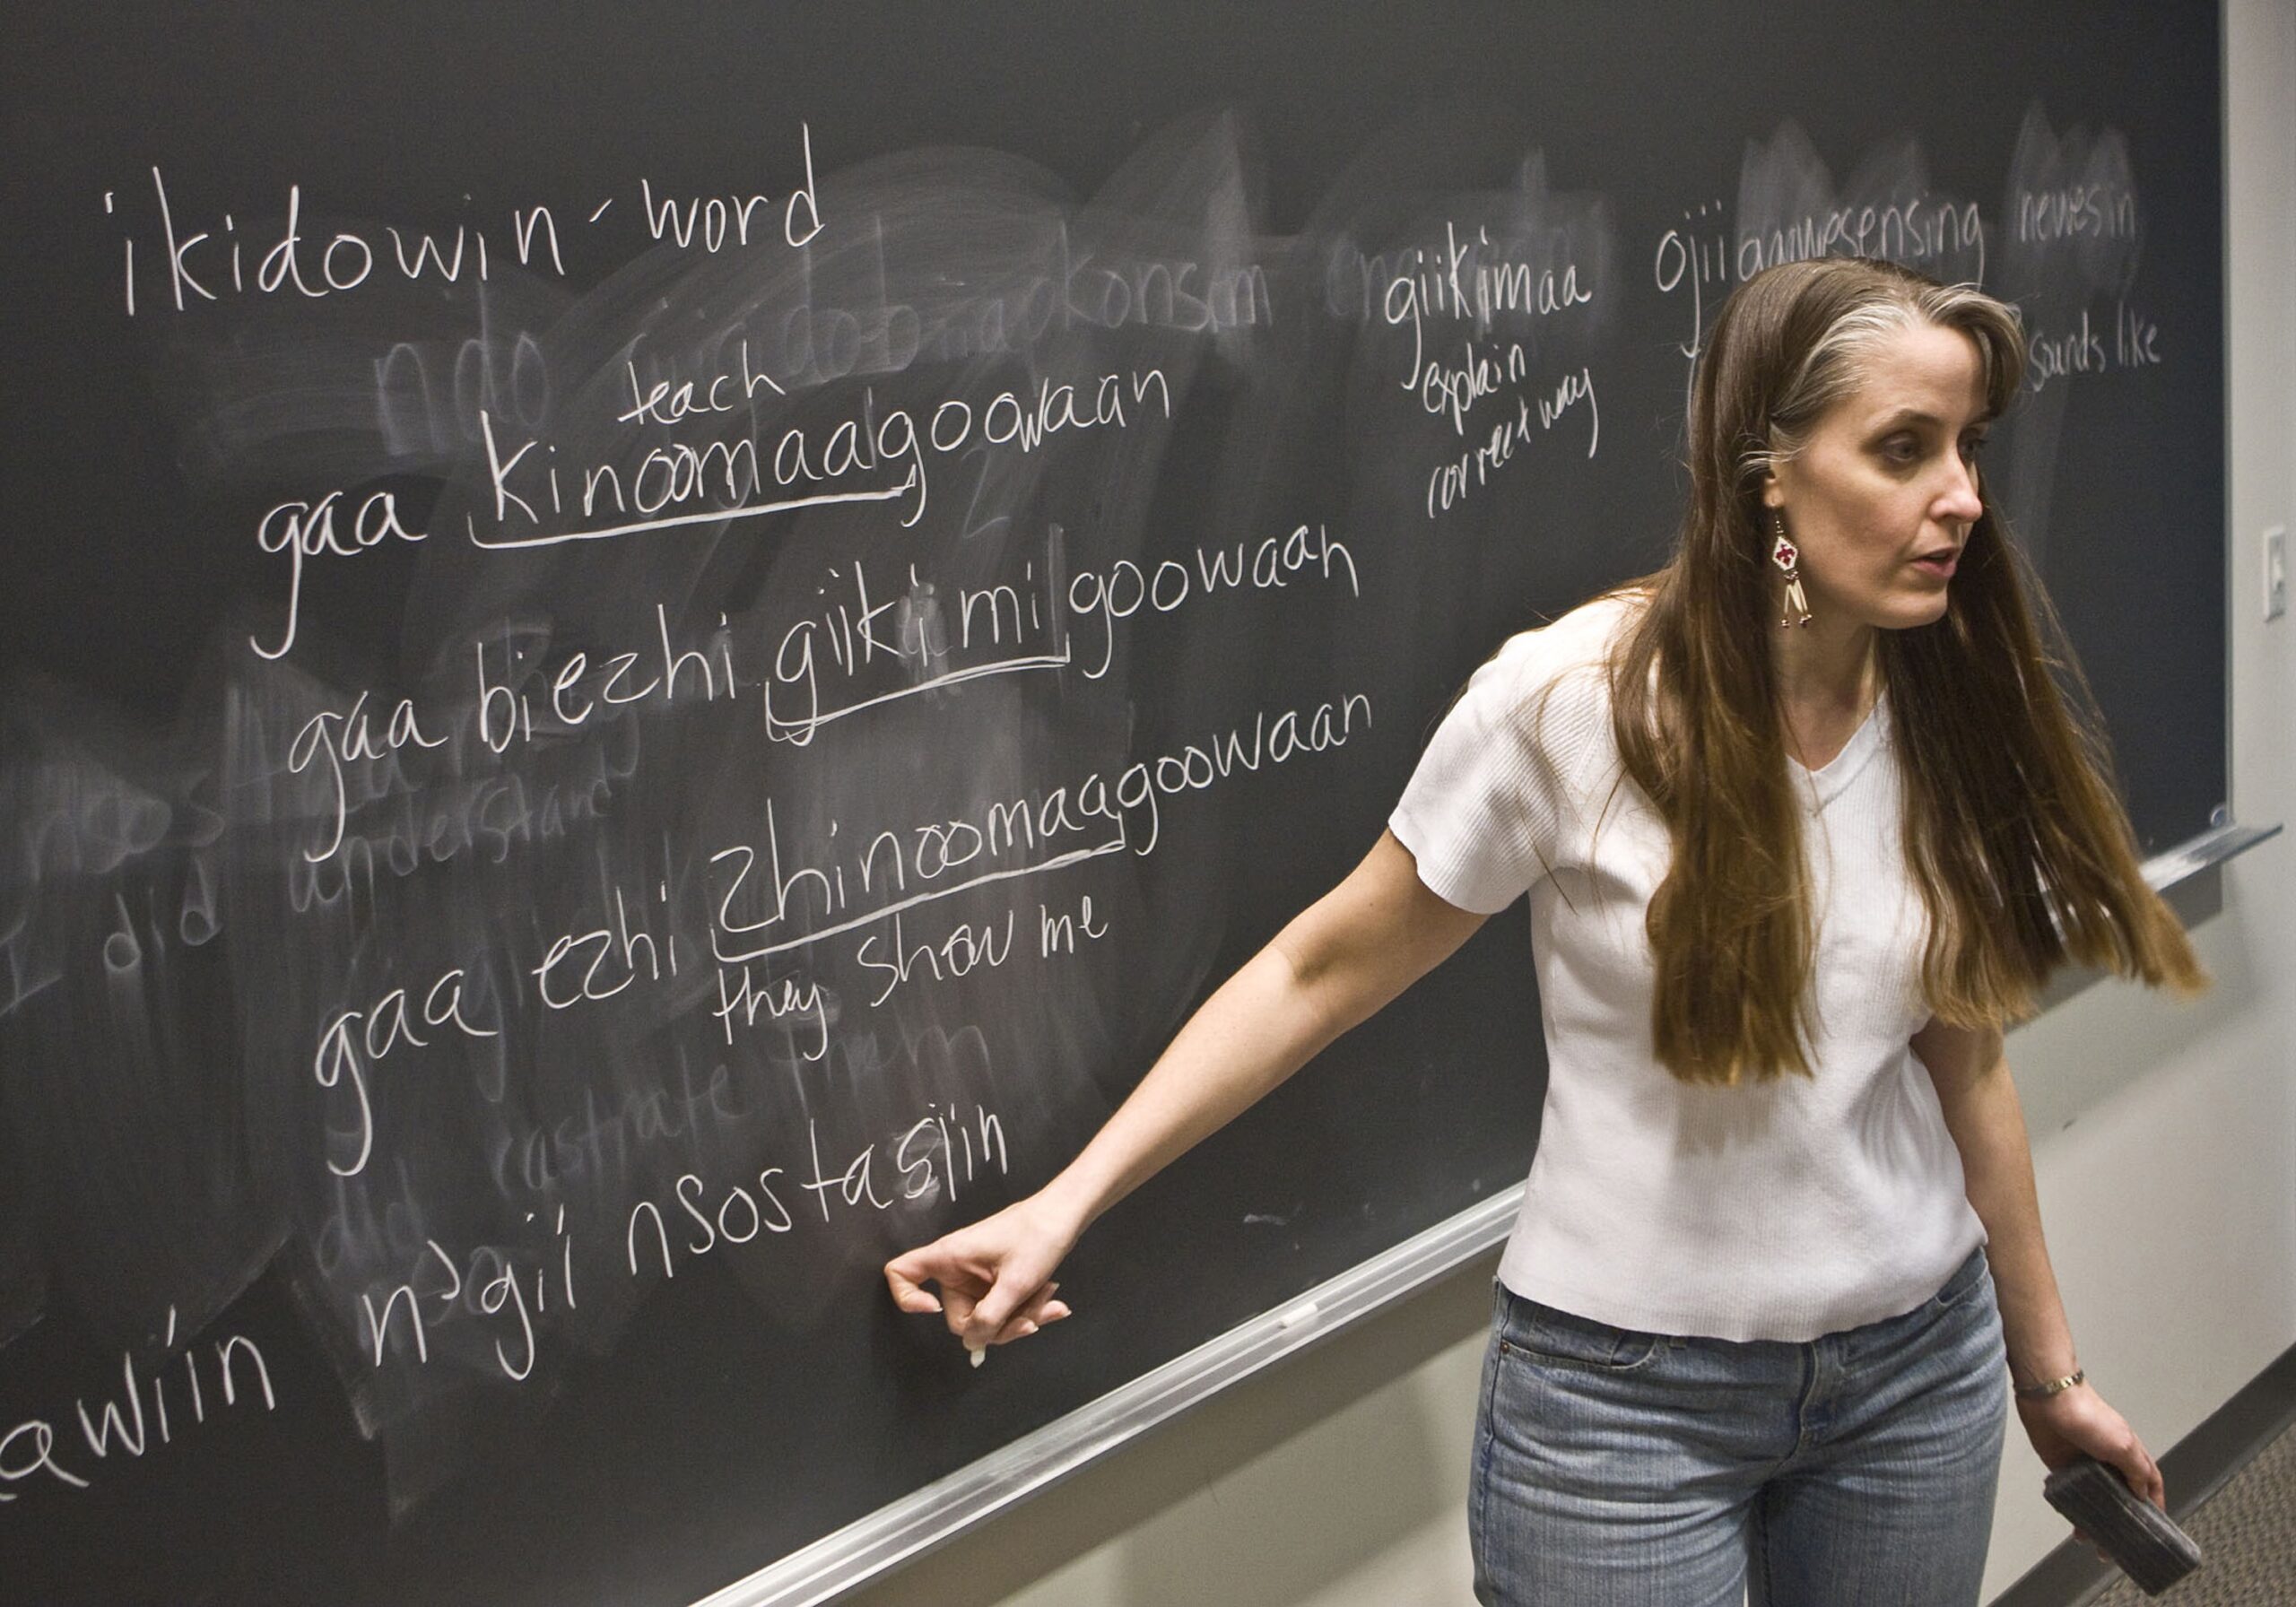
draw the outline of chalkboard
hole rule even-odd
[[[2219,51],[2213,8],[2031,4],[1957,9],[1543,5],[303,5],[43,6],[18,19],[5,67],[6,464],[0,483],[0,1575],[11,1601],[686,1603],[834,1532],[1519,1181],[1535,1138],[1543,1074],[1523,921],[1496,920],[1452,963],[1102,1222],[1064,1274],[1077,1317],[982,1369],[883,1296],[884,1256],[1039,1184],[1074,1152],[1198,998],[1368,848],[1450,692],[1502,638],[1663,558],[1677,512],[1689,360],[1729,285],[1767,262],[1820,252],[1883,253],[2016,298],[2039,358],[1990,472],[2087,662],[2147,849],[2200,833],[2224,796]]]

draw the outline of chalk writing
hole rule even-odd
[[[1195,597],[1207,597],[1223,591],[1285,589],[1302,577],[1327,582],[1343,574],[1352,596],[1361,596],[1361,580],[1352,553],[1322,526],[1298,526],[1285,537],[1266,536],[1255,543],[1238,542],[1231,549],[1196,548],[1188,561],[1164,560],[1147,571],[1129,560],[1120,560],[1105,571],[1082,570],[1070,581],[1065,600],[1069,612],[1083,620],[1088,642],[1097,638],[1097,663],[1080,669],[1087,679],[1107,675],[1113,659],[1117,620],[1129,620],[1144,606],[1158,613],[1174,612]]]
[[[343,493],[330,490],[315,501],[293,500],[273,507],[257,524],[257,544],[266,552],[286,556],[289,565],[287,617],[283,634],[276,647],[265,647],[250,636],[248,644],[261,656],[279,659],[293,646],[300,622],[305,560],[328,553],[350,558],[394,538],[408,543],[426,540],[426,532],[407,530],[399,520],[395,496],[387,491],[378,491],[361,499],[355,514],[348,517],[348,532],[338,529],[335,517]]]
[[[212,1412],[239,1405],[242,1389],[251,1403],[258,1393],[266,1412],[277,1408],[269,1367],[260,1347],[243,1334],[232,1333],[208,1344],[204,1357],[196,1346],[177,1352],[177,1313],[169,1309],[161,1360],[140,1370],[133,1352],[120,1358],[120,1384],[117,1394],[100,1396],[93,1413],[84,1395],[73,1403],[81,1441],[76,1447],[46,1418],[26,1418],[0,1436],[0,1503],[13,1503],[26,1492],[14,1487],[30,1480],[51,1481],[74,1490],[89,1490],[102,1464],[116,1456],[134,1462],[172,1442],[178,1433],[205,1423]]]
[[[682,248],[699,248],[713,254],[730,246],[750,246],[753,217],[761,212],[771,218],[770,199],[761,193],[690,197],[683,203],[666,195],[657,204],[650,179],[640,179],[641,202],[649,232],[655,240],[671,239]],[[801,126],[803,177],[788,194],[781,211],[780,242],[793,248],[807,245],[822,229],[808,124]],[[603,205],[590,219],[594,222],[604,212]],[[761,230],[758,237],[761,242],[770,237]]]
[[[825,1154],[820,1123],[805,1123],[805,1155],[796,1172],[782,1165],[769,1166],[740,1179],[713,1183],[692,1171],[680,1175],[664,1200],[640,1199],[629,1212],[625,1234],[626,1267],[631,1276],[648,1275],[657,1264],[665,1278],[675,1278],[680,1265],[728,1246],[745,1246],[761,1237],[794,1234],[804,1217],[792,1212],[782,1194],[808,1195],[823,1225],[833,1223],[837,1208],[883,1212],[900,1201],[935,1199],[950,1202],[984,1175],[1007,1175],[1011,1163],[1002,1120],[993,1110],[976,1103],[967,1113],[936,1104],[899,1133],[865,1142],[839,1164],[836,1150]]]
[[[0,1512],[74,1501],[230,1408],[239,1439],[339,1417],[378,1441],[387,1524],[458,1484],[471,1435],[696,1387],[689,1374],[633,1382],[623,1337],[745,1299],[793,1355],[831,1333],[867,1332],[873,1368],[891,1330],[871,1268],[1043,1177],[1082,1142],[1228,958],[1350,849],[1301,816],[1373,830],[1464,666],[1645,538],[1681,432],[1675,397],[1726,295],[1767,265],[1822,254],[1892,256],[1948,279],[2003,278],[2032,333],[2031,399],[1998,456],[2045,488],[2057,464],[2031,421],[2176,371],[2188,301],[2136,272],[2148,216],[2121,135],[2028,117],[1985,209],[1935,182],[1913,135],[1825,152],[1789,121],[1745,143],[1735,194],[1708,160],[1658,167],[1659,192],[1553,191],[1523,121],[1465,109],[1265,163],[1238,113],[1191,118],[1151,135],[1094,186],[1095,140],[1057,160],[952,144],[833,162],[812,143],[797,58],[756,82],[740,151],[631,130],[621,164],[505,161],[488,143],[355,189],[357,167],[163,138],[53,213],[82,296],[55,301],[82,361],[121,366],[88,394],[154,399],[121,438],[165,443],[157,463],[88,440],[147,538],[52,518],[35,541],[120,582],[101,605],[62,595],[0,693],[0,1023],[11,1134],[73,1160],[33,1170],[40,1207],[1,1248],[28,1323],[65,1294],[77,1322],[101,1339],[0,1421]],[[1179,1194],[1301,1246],[1323,1206],[1199,1171]],[[332,1367],[344,1400],[271,1420],[274,1394]],[[229,1316],[253,1278],[280,1319]]]
[[[1382,314],[1390,326],[1409,326],[1412,337],[1411,360],[1403,389],[1419,391],[1431,354],[1426,321],[1432,317],[1467,324],[1478,335],[1489,333],[1496,320],[1508,316],[1547,317],[1596,300],[1591,285],[1582,283],[1578,264],[1568,259],[1558,265],[1510,257],[1503,241],[1494,244],[1486,227],[1464,234],[1457,222],[1447,221],[1440,247],[1407,248],[1394,264],[1379,301]]]
[[[2036,321],[2029,331],[2030,362],[2025,384],[2031,392],[2042,392],[2057,380],[2156,367],[2164,361],[2159,326],[2139,309],[2119,301],[2112,308],[2109,345],[2098,317],[2083,306],[2067,326]]]

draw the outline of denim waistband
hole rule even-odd
[[[1933,1293],[1905,1312],[1835,1331],[1829,1338],[1855,1342],[1860,1336],[1877,1336],[1889,1330],[1921,1320],[1926,1315],[1957,1304],[1988,1274],[1988,1263],[1984,1246],[1980,1243]],[[1496,1286],[1499,1319],[1503,1323],[1509,1306],[1526,1316],[1552,1324],[1609,1333],[1624,1334],[1649,1332],[1625,1328],[1542,1303],[1511,1290],[1502,1281]],[[1675,1344],[1686,1342],[1722,1345],[1789,1345],[1797,1342],[1773,1340],[1730,1341],[1706,1335],[1662,1333],[1656,1336]]]

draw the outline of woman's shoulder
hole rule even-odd
[[[1624,589],[1601,595],[1546,622],[1509,637],[1484,667],[1518,697],[1536,691],[1560,693],[1566,684],[1585,684],[1589,695],[1599,695],[1607,684],[1607,669],[1624,634],[1640,616],[1648,594]]]
[[[1542,755],[1544,764],[1572,771],[1615,751],[1611,733],[1610,664],[1647,599],[1636,592],[1613,592],[1594,598],[1539,626],[1513,635],[1474,673],[1453,712],[1479,737],[1508,753]]]

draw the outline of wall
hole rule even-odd
[[[2012,1039],[2053,1255],[2084,1366],[2155,1452],[2164,1451],[2296,1341],[2296,842],[2283,837],[2224,868],[2221,907],[2194,931],[2217,989],[2186,1008],[2117,983],[2079,988]],[[1466,1452],[1492,1264],[1486,1260],[1288,1366],[1228,1392],[1175,1425],[856,1597],[867,1607],[1411,1607],[1469,1600],[1464,1511]],[[2262,622],[2260,530],[2296,517],[2296,0],[2229,0],[2226,10],[2231,431],[2230,637],[2234,813],[2244,823],[2296,819],[2296,616]],[[2041,1465],[2012,1426],[1987,1590],[2004,1588],[2066,1535],[2040,1498]],[[2161,531],[2161,541],[2217,539],[2216,531]]]

